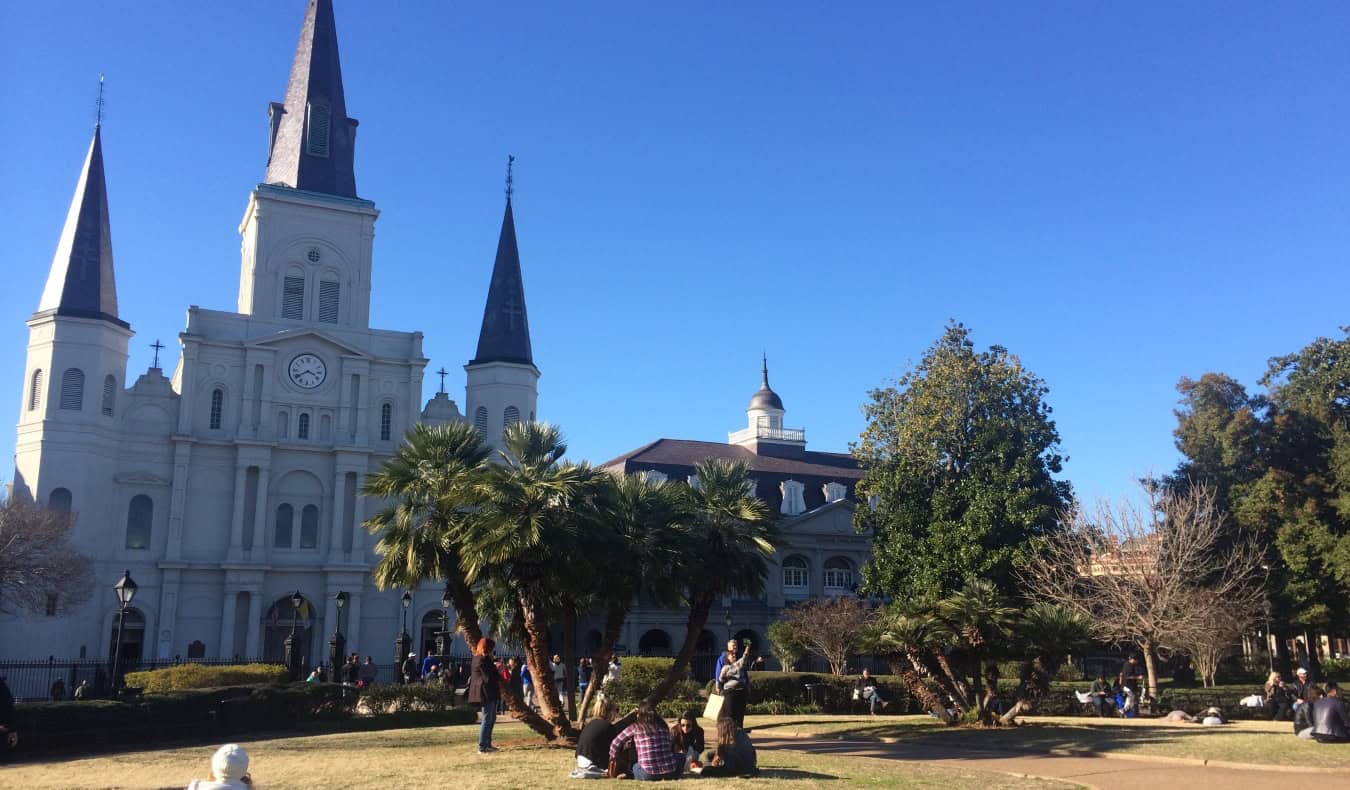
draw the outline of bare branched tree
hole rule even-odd
[[[1260,610],[1262,552],[1252,540],[1234,536],[1216,506],[1213,490],[1197,484],[1181,492],[1166,492],[1145,482],[1146,503],[1142,506],[1126,501],[1114,506],[1102,501],[1092,514],[1077,506],[1066,520],[1066,529],[1045,536],[1041,550],[1021,572],[1031,597],[1078,611],[1090,619],[1094,636],[1104,641],[1134,643],[1144,655],[1149,696],[1157,698],[1157,659],[1160,651],[1182,651],[1195,642],[1196,634],[1215,631],[1219,622]]]
[[[1194,590],[1196,608],[1211,613],[1208,622],[1194,622],[1191,629],[1178,635],[1178,642],[1182,651],[1191,657],[1205,687],[1213,687],[1219,665],[1245,633],[1256,623],[1261,614],[1260,600],[1243,599],[1236,605],[1216,598],[1214,593],[1207,589]]]
[[[873,609],[861,599],[850,595],[812,601],[789,609],[784,614],[784,620],[793,626],[802,644],[811,652],[821,656],[830,664],[832,674],[843,675],[848,658],[858,650],[864,631],[873,618]]]
[[[18,496],[0,502],[0,613],[13,614],[22,611],[44,613],[54,601],[57,614],[65,613],[87,600],[92,590],[93,564],[89,557],[76,551],[69,539],[74,520],[73,514],[44,508]]]

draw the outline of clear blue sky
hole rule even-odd
[[[575,456],[601,461],[661,436],[720,440],[742,424],[764,349],[790,425],[806,427],[811,448],[842,450],[860,433],[865,391],[897,376],[956,318],[973,327],[977,344],[1005,344],[1048,383],[1071,479],[1082,496],[1121,495],[1141,473],[1171,469],[1176,379],[1222,369],[1253,386],[1267,360],[1346,324],[1350,237],[1350,6],[1338,3],[432,3],[335,2],[349,112],[358,119],[357,191],[378,204],[372,325],[425,332],[429,369],[451,369],[450,394],[463,405],[463,366],[473,351],[499,226],[505,156],[518,155],[516,213],[540,386],[540,415],[568,431]],[[104,3],[0,1],[0,198],[7,282],[0,296],[0,370],[9,371],[0,414],[18,417],[26,337],[91,132],[97,73],[108,74],[105,146],[121,313],[134,329],[129,378],[148,367],[155,338],[174,345],[188,304],[233,310],[238,286],[238,220],[266,162],[267,102],[282,99],[304,0]]]

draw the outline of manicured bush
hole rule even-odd
[[[829,713],[843,713],[865,710],[865,704],[852,698],[858,676],[838,676],[827,674],[787,672],[753,672],[751,678],[747,710],[755,706],[768,706],[776,708],[785,708],[787,712],[797,712],[797,708],[810,708]],[[887,713],[901,713],[920,712],[914,704],[907,688],[897,676],[877,674],[876,678],[884,696],[890,703],[885,709]]]
[[[637,657],[622,659],[620,678],[603,686],[603,692],[607,698],[615,701],[621,711],[631,710],[647,697],[665,678],[674,662],[674,658]],[[688,681],[681,681],[657,707],[658,713],[667,718],[677,717],[689,709],[693,709],[701,713],[706,701],[706,695],[698,684]]]
[[[187,663],[156,670],[126,673],[125,685],[130,688],[139,688],[148,693],[156,693],[181,690],[211,688],[230,686],[273,684],[286,682],[289,674],[284,666],[268,664],[210,665]]]
[[[363,715],[376,714],[390,714],[408,711],[421,712],[443,712],[453,710],[468,710],[463,696],[457,696],[454,689],[442,684],[404,684],[376,685],[361,691],[356,706],[356,712]]]

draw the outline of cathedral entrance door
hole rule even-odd
[[[284,664],[284,642],[291,633],[294,625],[296,645],[302,657],[302,665],[311,668],[319,663],[311,647],[314,619],[313,608],[307,600],[302,600],[299,608],[295,610],[288,596],[275,602],[269,610],[264,619],[264,660],[268,663]]]

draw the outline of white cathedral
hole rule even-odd
[[[56,597],[42,614],[0,619],[0,639],[6,658],[107,657],[112,647],[117,607],[110,587],[127,569],[139,587],[124,633],[124,659],[232,658],[279,660],[294,619],[302,654],[311,666],[324,660],[327,637],[340,627],[350,647],[388,662],[404,621],[414,633],[441,615],[440,592],[429,584],[406,610],[398,591],[378,592],[371,581],[374,539],[360,525],[377,507],[360,495],[366,476],[380,468],[412,424],[472,420],[485,436],[498,438],[505,424],[535,417],[539,372],[533,362],[509,192],[476,353],[468,365],[464,416],[443,391],[423,406],[422,334],[369,327],[375,203],[358,196],[354,174],[355,120],[347,115],[331,0],[309,0],[283,103],[270,104],[271,145],[263,182],[252,189],[240,226],[242,246],[237,312],[189,308],[177,364],[169,377],[156,365],[129,383],[127,365],[131,326],[118,310],[100,131],[96,128],[37,311],[32,315],[16,448],[13,493],[74,514],[74,544],[94,557],[95,590],[88,602],[72,608]],[[305,601],[297,610],[290,602],[297,590]]]

